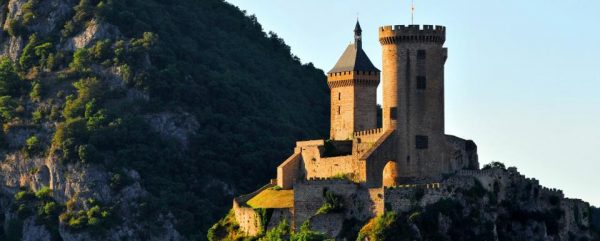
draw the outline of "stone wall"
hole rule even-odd
[[[342,140],[351,139],[354,128],[354,116],[355,112],[354,105],[354,86],[343,86],[331,89],[331,101],[330,112],[331,116],[330,135],[330,139],[335,140]]]
[[[239,226],[241,232],[248,236],[254,236],[258,234],[262,231],[260,217],[255,210],[250,207],[244,206],[237,202],[234,198],[233,205],[233,209],[235,216],[235,218]]]
[[[360,157],[360,161],[366,162],[366,175],[365,179],[368,187],[382,187],[383,181],[383,171],[386,164],[390,161],[395,161],[397,156],[396,147],[397,136],[394,130],[388,130],[378,140],[369,151],[366,152]]]
[[[334,213],[330,214],[323,214],[314,216],[310,218],[310,226],[311,230],[314,230],[325,234],[329,237],[337,237],[342,232],[344,223],[345,217],[343,213]]]
[[[352,155],[347,156],[334,157],[322,158],[318,158],[309,160],[305,160],[306,176],[307,179],[318,178],[329,178],[338,175],[342,174],[346,175],[356,181],[360,181],[360,172],[362,163],[355,159],[354,159]]]
[[[298,228],[306,221],[315,215],[320,207],[324,204],[324,194],[325,190],[330,191],[341,198],[344,206],[343,216],[347,219],[354,218],[358,220],[367,220],[377,214],[377,210],[381,204],[375,204],[383,200],[372,200],[369,190],[361,185],[344,180],[314,180],[304,182],[297,183],[294,189],[294,209],[295,227]]]
[[[448,160],[446,164],[446,173],[452,172],[456,170],[466,169],[473,170],[479,170],[479,165],[477,152],[477,148],[476,144],[472,141],[463,139],[455,136],[446,135],[446,142],[447,154],[446,156]]]
[[[278,166],[277,171],[277,185],[284,189],[289,189],[293,188],[293,184],[301,177],[301,171],[302,157],[300,153],[294,153],[288,159]]]
[[[277,227],[282,221],[286,220],[288,224],[292,227],[293,227],[293,208],[288,208],[290,209],[273,209],[273,211],[269,220],[269,222],[267,225],[267,231]]]
[[[448,196],[447,190],[442,189],[442,183],[431,183],[433,184],[413,185],[403,185],[391,188],[384,188],[384,204],[388,211],[403,212],[409,211],[416,206],[425,206],[436,202]]]
[[[259,193],[265,190],[274,186],[274,184],[269,184],[262,187],[254,192],[249,194],[234,198],[233,203],[233,210],[235,218],[239,225],[240,231],[249,236],[254,236],[260,233],[262,230],[260,217],[253,208],[246,205],[246,202]]]

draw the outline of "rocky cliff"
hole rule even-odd
[[[209,225],[228,210],[224,206],[233,196],[253,189],[272,176],[271,167],[286,156],[295,139],[323,136],[327,120],[327,89],[323,72],[299,61],[277,35],[264,33],[255,18],[220,0],[192,1],[114,0],[0,0],[0,117],[3,128],[0,137],[0,240],[204,240]],[[261,174],[250,176],[239,175],[247,171]]]

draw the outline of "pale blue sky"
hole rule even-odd
[[[474,140],[478,145],[481,165],[496,160],[517,167],[525,176],[538,178],[543,186],[562,189],[569,198],[580,198],[600,207],[600,1],[594,0],[559,1],[555,0],[496,0],[488,1],[456,0],[448,1],[416,0],[415,24],[447,25],[447,42],[449,55],[446,67],[446,133]],[[382,25],[410,24],[410,0],[386,0],[369,1],[361,0],[307,0],[297,1],[275,0],[227,0],[256,16],[266,31],[274,31],[290,45],[293,53],[304,62],[310,62],[328,72],[353,37],[353,29],[358,11],[363,29],[363,47],[375,65],[381,67],[381,49],[377,37],[377,28]]]

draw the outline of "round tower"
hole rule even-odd
[[[384,130],[396,129],[398,137],[398,173],[400,177],[423,177],[439,175],[445,171],[444,158],[445,149],[444,120],[444,67],[447,56],[447,49],[443,47],[445,40],[446,27],[441,26],[399,25],[395,26],[384,26],[379,29],[379,38],[383,51],[383,126]]]
[[[376,90],[380,80],[380,71],[372,63],[362,48],[362,31],[359,23],[357,21],[354,32],[354,42],[348,46],[332,70],[328,72],[327,79],[331,92],[331,116],[330,139],[335,140],[345,140],[352,139],[355,132],[373,129],[377,128],[377,121]]]

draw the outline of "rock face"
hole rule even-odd
[[[88,24],[85,30],[74,37],[67,40],[65,44],[64,49],[68,51],[73,51],[80,48],[90,47],[90,45],[94,43],[98,40],[109,39],[114,39],[120,35],[119,31],[116,27],[111,25],[107,23],[101,22],[95,19]]]
[[[30,136],[37,136],[44,144],[51,141],[56,122],[42,123],[44,129],[21,123],[8,126],[6,133],[7,150],[2,150],[0,154],[0,202],[1,226],[6,228],[8,233],[25,241],[52,240],[74,241],[81,240],[179,240],[183,239],[174,226],[174,216],[163,216],[152,223],[159,227],[149,227],[139,221],[139,202],[149,195],[140,183],[140,175],[134,170],[123,169],[119,174],[110,172],[100,165],[86,164],[61,164],[53,153],[45,157],[31,157],[23,154],[22,148]],[[105,231],[105,235],[91,234],[85,231],[74,231],[61,225],[51,230],[37,217],[31,216],[24,218],[14,206],[13,197],[22,190],[40,191],[45,188],[50,188],[53,202],[78,206],[86,210],[92,207],[86,199],[105,204],[112,204],[117,213],[120,224]],[[14,30],[16,23],[22,24],[27,15],[25,11],[27,4],[35,4],[35,15],[26,26],[21,26],[21,31],[37,34],[41,39],[56,35],[73,13],[75,7],[79,1],[73,0],[12,0],[1,3],[0,18],[4,31],[0,33],[0,55],[7,56],[13,61],[17,62],[28,40],[22,35],[15,36],[8,33]],[[119,38],[120,34],[116,27],[93,18],[81,31],[63,41],[62,47],[55,46],[66,51],[73,51],[80,48],[89,47],[99,40]],[[125,88],[118,68],[104,68],[100,67],[94,70],[101,76],[106,76],[116,87]],[[175,128],[170,119],[163,119],[161,125]],[[115,188],[115,179],[117,175],[126,182]],[[150,238],[146,233],[150,228],[154,233]],[[177,115],[173,114],[169,117],[177,119]],[[183,130],[173,134],[182,135]],[[18,225],[10,225],[20,220]],[[190,128],[194,123],[185,125]],[[0,234],[0,239],[6,238]]]

